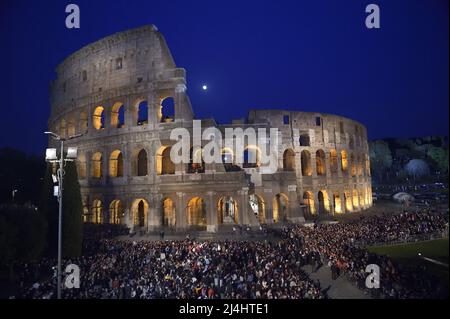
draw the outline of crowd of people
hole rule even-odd
[[[63,289],[63,298],[100,298],[109,299],[136,298],[140,299],[161,298],[213,299],[218,298],[270,298],[318,299],[327,298],[326,289],[309,276],[305,266],[310,265],[316,268],[326,264],[333,271],[333,278],[343,275],[356,282],[359,288],[364,289],[367,275],[365,269],[368,264],[376,264],[380,267],[382,276],[380,289],[373,289],[379,298],[420,298],[438,296],[442,293],[433,282],[418,272],[403,269],[388,258],[369,253],[363,246],[375,243],[395,241],[417,235],[425,235],[444,231],[448,225],[448,213],[423,212],[407,212],[398,215],[366,217],[349,222],[333,224],[321,224],[310,227],[299,225],[286,225],[282,230],[279,237],[273,240],[249,241],[228,240],[224,241],[198,241],[189,238],[176,241],[143,241],[104,239],[92,241],[92,248],[80,258],[64,261],[80,266],[80,289]],[[22,290],[15,298],[55,298],[56,275],[52,273],[43,281],[43,269],[52,269],[52,261],[45,259],[38,263],[25,265],[22,272],[23,280]],[[31,285],[24,284],[28,275],[38,279]],[[268,231],[267,225],[259,230]]]

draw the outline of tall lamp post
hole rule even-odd
[[[57,148],[46,148],[46,161],[52,163],[60,163],[57,172],[57,176],[52,175],[54,183],[58,182],[58,186],[54,186],[54,196],[57,196],[59,205],[58,226],[58,244],[57,287],[57,298],[61,300],[61,273],[62,239],[62,214],[63,184],[64,170],[65,162],[70,161],[74,161],[77,157],[77,147],[68,147],[67,152],[66,158],[64,158],[64,142],[81,136],[84,134],[79,134],[64,138],[52,132],[47,131],[43,133],[51,136],[55,140],[60,141],[60,157],[58,158],[57,152]]]

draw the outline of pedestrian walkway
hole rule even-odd
[[[330,267],[324,265],[315,272],[312,272],[312,267],[308,265],[301,268],[308,273],[311,278],[320,282],[322,289],[326,290],[328,296],[332,299],[372,299],[370,295],[359,289],[346,278],[342,275],[337,278],[336,280],[332,280]]]

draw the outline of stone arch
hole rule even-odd
[[[366,205],[365,197],[362,189],[360,189],[358,190],[359,198],[359,204],[361,209],[365,207]]]
[[[306,215],[310,215],[315,214],[316,211],[315,208],[314,196],[312,192],[308,191],[305,191],[303,194],[303,205],[307,206],[306,207]]]
[[[322,176],[326,174],[326,161],[325,152],[321,149],[320,149],[316,151],[316,171],[318,176]]]
[[[98,130],[105,128],[105,114],[103,106],[97,106],[94,110],[92,118],[92,124],[95,129]]]
[[[163,199],[162,202],[163,222],[163,226],[174,227],[176,224],[176,210],[174,202],[172,199],[167,197],[168,198]]]
[[[188,201],[187,210],[187,215],[188,225],[193,226],[193,225],[200,226],[205,226],[207,221],[206,220],[206,206],[204,201],[203,198],[199,197],[193,197]]]
[[[149,207],[148,203],[145,199],[141,198],[139,198],[134,200],[132,204],[131,211],[133,218],[133,224],[135,228],[143,228],[147,227],[148,223],[147,221],[148,219],[148,207]]]
[[[283,193],[279,193],[274,196],[273,201],[273,218],[274,222],[286,221],[287,219],[288,212],[289,208],[289,201],[288,197],[284,194]]]
[[[350,172],[352,177],[356,176],[357,170],[356,165],[355,156],[356,155],[352,154],[350,156]]]
[[[121,151],[119,150],[115,150],[111,153],[109,161],[109,172],[111,177],[123,177],[124,173],[123,172],[123,156]]]
[[[358,176],[362,176],[363,174],[363,163],[362,156],[363,155],[359,154],[357,156],[357,174]]]
[[[86,156],[83,152],[82,154],[79,154],[76,162],[78,178],[81,179],[85,179],[86,177],[87,164],[86,160]]]
[[[299,140],[299,144],[300,146],[309,147],[310,145],[310,139],[309,134],[305,133],[304,133],[300,135]]]
[[[336,174],[338,171],[338,157],[337,152],[335,149],[331,149],[330,152],[330,172]]]
[[[344,197],[345,207],[345,211],[351,212],[352,211],[353,211],[352,199],[351,195],[349,191],[344,191]]]
[[[121,201],[117,199],[116,199],[112,201],[111,202],[109,208],[109,213],[110,223],[113,224],[123,224],[124,211],[123,206]]]
[[[72,116],[68,118],[67,125],[67,137],[74,136],[76,133],[76,122],[75,120]]]
[[[256,194],[250,194],[249,197],[249,203],[252,210],[255,215],[258,219],[260,223],[265,223],[266,219],[265,212],[265,203],[262,197]]]
[[[243,167],[246,168],[255,168],[260,166],[261,160],[261,152],[258,146],[254,145],[248,145],[244,148],[243,161]]]
[[[238,206],[236,200],[233,199],[233,197],[227,196],[223,196],[218,200],[217,204],[218,218],[218,223],[220,224],[224,223],[225,224],[231,224],[238,223]]]
[[[148,174],[148,158],[147,151],[143,148],[138,148],[133,151],[132,156],[132,175],[135,176],[147,176]]]
[[[60,135],[58,136],[64,137],[62,138],[66,137],[67,130],[66,123],[65,119],[64,118],[60,120],[59,130],[58,134]]]
[[[286,171],[295,171],[295,152],[291,149],[289,148],[285,150],[283,154],[283,170]]]
[[[312,174],[311,155],[309,151],[305,150],[304,149],[301,153],[301,166],[302,176],[311,176]]]
[[[160,175],[175,174],[175,165],[172,161],[170,157],[171,146],[161,146],[157,153],[157,174]]]
[[[341,168],[342,172],[347,172],[348,168],[348,159],[346,150],[342,150],[341,153]]]
[[[135,122],[137,126],[148,124],[148,104],[146,100],[138,100],[135,105],[135,113],[134,117],[136,118],[136,122]]]
[[[341,199],[339,194],[340,193],[336,192],[334,193],[333,194],[333,200],[334,212],[339,214],[343,212]]]
[[[111,113],[111,127],[118,128],[123,128],[125,125],[125,107],[123,103],[121,102],[117,102],[112,106]]]
[[[359,209],[359,200],[358,191],[355,189],[353,189],[352,194],[352,199],[353,203],[352,201],[353,207],[355,209]]]
[[[96,198],[93,202],[92,207],[92,222],[98,224],[103,224],[104,222],[104,213],[103,204],[101,200],[97,199]]]
[[[98,178],[98,179],[103,177],[103,162],[102,153],[100,152],[96,152],[92,155],[91,160],[91,177],[94,178]]]
[[[325,214],[330,212],[329,201],[329,199],[328,194],[326,190],[320,190],[318,193],[318,213],[321,214]]]
[[[160,108],[158,116],[159,120],[163,123],[174,122],[175,118],[175,101],[173,97],[169,96],[160,99]]]

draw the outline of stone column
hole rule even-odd
[[[158,97],[155,92],[151,91],[148,95],[148,121],[149,125],[153,127],[157,125],[159,122],[158,114],[160,107],[160,102]]]
[[[184,203],[185,194],[182,192],[177,192],[178,199],[177,203],[176,212],[176,229],[179,230],[185,229],[187,225],[187,215],[186,206]]]
[[[179,121],[184,119],[183,104],[185,96],[186,89],[187,89],[185,84],[178,84],[175,88],[174,105],[175,103],[174,109],[175,107],[175,121]]]
[[[162,202],[161,204],[162,199],[162,195],[160,194],[154,194],[151,196],[151,200],[149,204],[148,224],[150,230],[154,230],[160,228],[162,225]]]
[[[218,229],[217,215],[215,203],[215,198],[216,192],[210,191],[208,192],[207,192],[209,204],[208,206],[207,219],[207,231],[210,232],[216,232]]]

